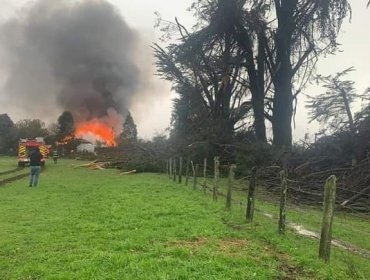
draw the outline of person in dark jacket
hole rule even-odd
[[[36,187],[38,183],[38,180],[40,172],[41,166],[41,162],[43,157],[39,150],[39,148],[36,148],[30,155],[30,178],[29,187]]]
[[[57,161],[59,156],[58,155],[58,151],[55,149],[52,154],[53,160],[55,165],[56,163],[57,165]]]

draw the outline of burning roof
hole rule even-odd
[[[102,121],[98,119],[94,119],[94,120],[79,124],[76,129],[75,134],[76,137],[85,139],[89,139],[93,140],[94,139],[100,141],[104,143],[108,146],[116,146],[117,144],[115,140],[116,138],[116,133],[113,127],[111,127]]]

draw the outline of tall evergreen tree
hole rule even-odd
[[[193,121],[191,125],[201,125],[197,129],[209,132],[206,140],[219,143],[230,143],[234,134],[236,123],[241,122],[250,108],[250,102],[248,99],[247,86],[245,82],[245,72],[241,68],[241,53],[237,50],[235,40],[230,37],[227,32],[223,32],[220,36],[216,36],[210,45],[206,46],[199,45],[201,33],[197,32],[191,33],[182,25],[178,21],[173,25],[178,31],[181,37],[181,42],[178,44],[173,44],[164,49],[157,45],[154,48],[157,61],[157,68],[160,75],[165,79],[173,83],[173,87],[181,97],[175,103],[174,110],[179,109],[184,110],[180,105],[189,106],[195,106],[196,108],[191,109],[193,115],[198,114],[193,120],[200,120],[206,111],[206,115],[207,121]],[[179,112],[179,116],[184,112]],[[178,113],[174,112],[175,117]]]
[[[14,146],[14,142],[16,142],[16,139],[14,139],[14,128],[14,124],[10,117],[6,114],[0,114],[0,152],[7,152],[10,148]]]
[[[6,135],[11,129],[14,125],[13,121],[11,119],[8,115],[9,114],[0,114],[0,135]]]
[[[132,117],[130,112],[129,111],[125,119],[125,121],[123,126],[123,130],[121,138],[122,138],[123,143],[128,143],[126,142],[133,143],[137,142],[137,128],[135,123]]]

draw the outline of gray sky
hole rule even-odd
[[[350,23],[347,19],[339,36],[342,51],[336,55],[320,59],[317,73],[328,75],[352,66],[357,70],[347,77],[355,81],[357,90],[362,93],[370,84],[370,34],[367,30],[370,26],[370,9],[366,9],[365,0],[352,0],[353,15]],[[140,31],[144,44],[141,58],[146,61],[151,60],[150,53],[150,44],[159,37],[159,31],[154,29],[155,17],[154,13],[158,11],[164,19],[174,20],[175,15],[186,26],[190,27],[193,23],[192,14],[186,11],[192,0],[107,0],[115,5],[130,26]],[[171,99],[175,96],[170,91],[170,85],[154,76],[149,93],[136,96],[131,110],[138,127],[140,137],[149,138],[158,132],[162,132],[169,125],[171,109]],[[314,123],[309,125],[306,119],[307,115],[304,106],[304,99],[301,95],[298,106],[294,139],[302,138],[306,132],[314,133],[320,127]],[[5,20],[16,13],[20,13],[23,6],[30,2],[30,0],[0,0],[0,21]],[[6,104],[0,104],[0,113],[8,112],[13,120],[35,116],[29,115],[22,108],[10,107]],[[310,86],[305,92],[309,94],[320,93],[323,89],[316,86]],[[0,71],[0,96],[2,93],[1,83],[4,79]],[[155,72],[150,65],[148,71]]]

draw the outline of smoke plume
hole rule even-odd
[[[4,75],[4,89],[1,97],[2,101],[17,105],[20,109],[38,113],[40,119],[49,113],[62,110],[70,110],[78,123],[95,119],[100,119],[108,123],[112,121],[115,127],[121,125],[120,116],[128,111],[131,98],[139,91],[140,79],[140,73],[136,60],[136,51],[139,40],[136,32],[129,27],[115,8],[106,1],[92,1],[40,0],[33,3],[19,16],[9,20],[0,26],[0,53],[1,65],[0,73]]]

